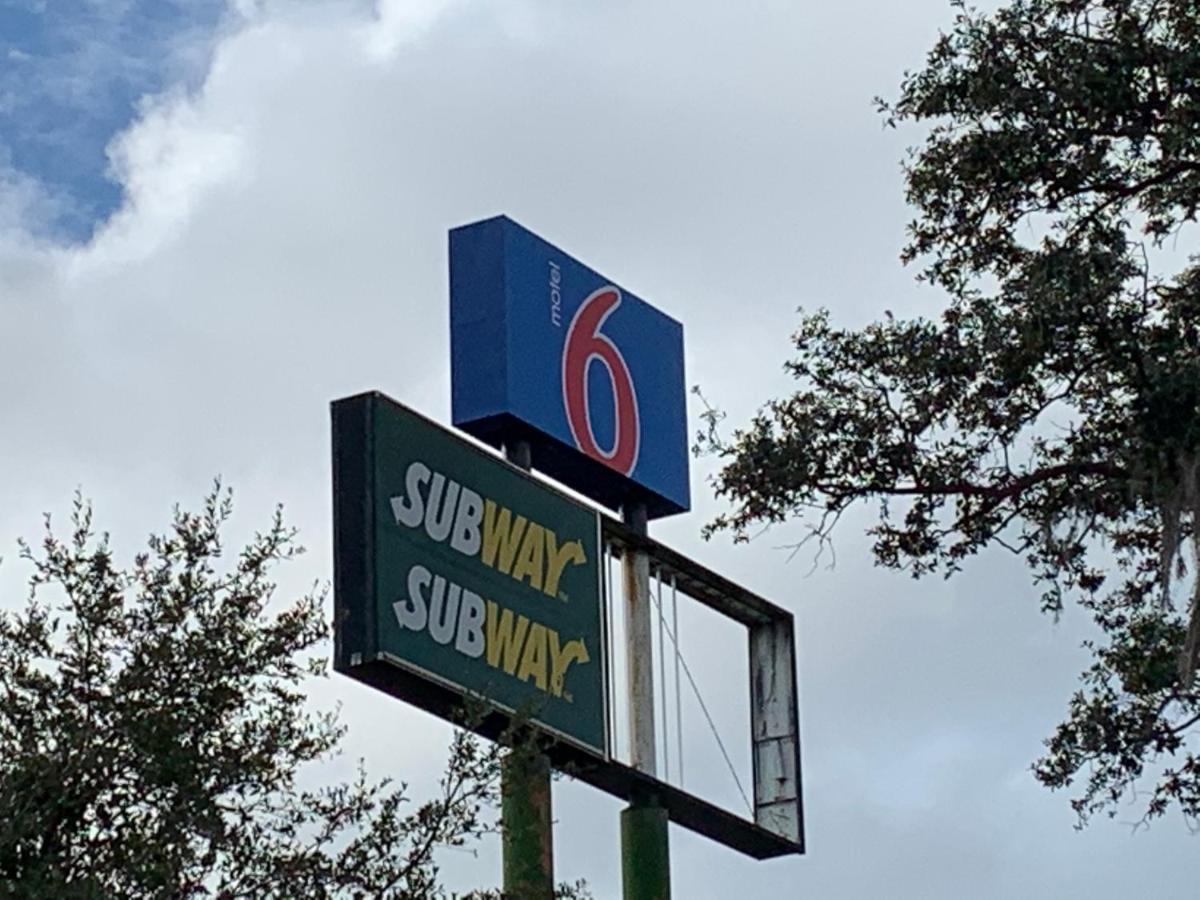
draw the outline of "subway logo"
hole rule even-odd
[[[404,492],[389,499],[396,526],[424,535],[544,596],[546,604],[570,603],[570,598],[559,588],[569,567],[585,565],[588,561],[582,538],[559,534],[550,526],[521,515],[417,459],[406,468]],[[485,660],[489,667],[570,703],[573,699],[564,686],[570,668],[593,663],[583,637],[565,636],[542,620],[514,612],[493,598],[484,597],[420,561],[408,567],[405,593],[392,607],[401,629],[427,633],[432,640],[470,658]]]

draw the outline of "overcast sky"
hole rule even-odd
[[[898,162],[917,134],[883,130],[871,98],[894,93],[903,69],[915,67],[952,12],[945,0],[806,2],[675,0],[376,0],[270,0],[166,4],[158,0],[0,0],[0,421],[0,603],[19,603],[26,571],[12,553],[17,535],[36,535],[43,510],[63,516],[80,485],[124,552],[167,523],[172,502],[196,503],[218,473],[237,491],[239,535],[248,534],[282,501],[312,552],[283,575],[289,591],[331,578],[328,401],[376,388],[445,422],[449,419],[446,229],[504,211],[684,322],[688,377],[737,422],[788,385],[781,371],[797,306],[828,306],[841,324],[936,311],[943,300],[896,261],[907,217]],[[782,527],[745,546],[699,540],[700,525],[718,510],[704,484],[711,462],[693,462],[694,512],[653,525],[659,538],[797,613],[808,854],[759,864],[674,827],[670,833],[676,898],[1194,898],[1196,841],[1174,815],[1134,833],[1140,807],[1076,833],[1066,796],[1045,793],[1027,770],[1062,714],[1084,660],[1085,616],[1070,608],[1059,625],[1042,616],[1022,566],[1000,554],[979,559],[952,583],[919,582],[871,568],[861,516],[842,521],[833,570],[777,549],[799,533]],[[365,755],[371,773],[411,779],[419,793],[438,775],[449,730],[429,717],[337,677],[314,689],[316,705],[343,704],[351,736],[336,775]],[[557,875],[587,878],[599,898],[619,896],[618,802],[582,784],[555,783]],[[739,765],[745,765],[743,646],[737,634],[689,616],[683,644]],[[688,784],[736,806],[737,794],[701,718],[688,707]],[[498,846],[442,856],[456,888],[498,883]]]

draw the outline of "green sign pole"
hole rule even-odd
[[[644,549],[626,553],[623,562],[625,573],[630,728],[633,766],[650,775],[656,774],[656,745],[654,733],[653,656],[650,609],[649,561]],[[670,877],[667,812],[651,797],[638,797],[621,813],[623,900],[670,900]],[[647,512],[645,504],[628,503],[623,511],[626,524],[638,535],[647,535]]]
[[[502,822],[503,896],[515,900],[551,900],[554,894],[551,800],[551,772],[548,758],[527,746],[510,751],[502,763]]]
[[[528,744],[512,750],[503,761],[501,779],[502,848],[503,860],[503,896],[517,900],[553,900],[554,890],[551,792],[551,770],[548,758]],[[527,472],[531,467],[531,450],[528,442],[519,441],[505,446],[506,459]]]
[[[621,812],[620,824],[621,828],[623,892],[624,900],[670,900],[670,877],[667,811],[653,802],[636,802]]]

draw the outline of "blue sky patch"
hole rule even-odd
[[[50,220],[30,224],[45,236],[71,241],[86,240],[121,202],[120,188],[108,178],[107,143],[133,119],[138,99],[177,83],[195,87],[207,66],[210,45],[227,6],[224,0],[0,0],[0,171],[10,168],[35,180],[49,198]]]

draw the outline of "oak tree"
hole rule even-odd
[[[278,510],[269,528],[229,556],[221,535],[231,513],[230,494],[217,489],[197,513],[177,510],[169,531],[152,537],[128,567],[117,564],[106,535],[95,533],[91,507],[77,497],[68,535],[58,535],[48,519],[40,545],[22,545],[22,556],[33,567],[27,604],[0,610],[0,894],[21,898],[364,898],[422,900],[449,897],[440,877],[437,850],[469,847],[494,824],[499,749],[457,731],[437,795],[418,804],[403,785],[366,775],[330,783],[331,762],[345,731],[334,715],[312,711],[305,684],[325,671],[327,629],[322,589],[291,599],[276,598],[273,571],[301,551]]]
[[[888,314],[862,329],[840,328],[824,310],[803,314],[794,336],[795,392],[766,404],[752,421],[725,440],[711,428],[699,443],[724,461],[714,486],[731,508],[708,527],[744,538],[758,525],[800,518],[817,541],[827,540],[840,513],[859,501],[876,505],[873,552],[879,564],[920,575],[957,573],[969,556],[999,546],[1024,558],[1052,614],[1072,596],[1093,615],[1103,637],[1089,645],[1093,659],[1034,773],[1050,788],[1072,787],[1080,824],[1148,783],[1147,817],[1178,807],[1190,819],[1200,816],[1200,749],[1192,732],[1200,721],[1200,689],[1195,680],[1200,629],[1200,262],[1193,256],[1200,191],[1200,6],[1190,0],[1012,0],[995,11],[974,10],[959,0],[952,23],[934,45],[921,69],[905,75],[896,100],[879,104],[890,126],[920,124],[925,136],[904,163],[908,199],[915,212],[903,258],[946,298],[934,316],[900,320]]]

